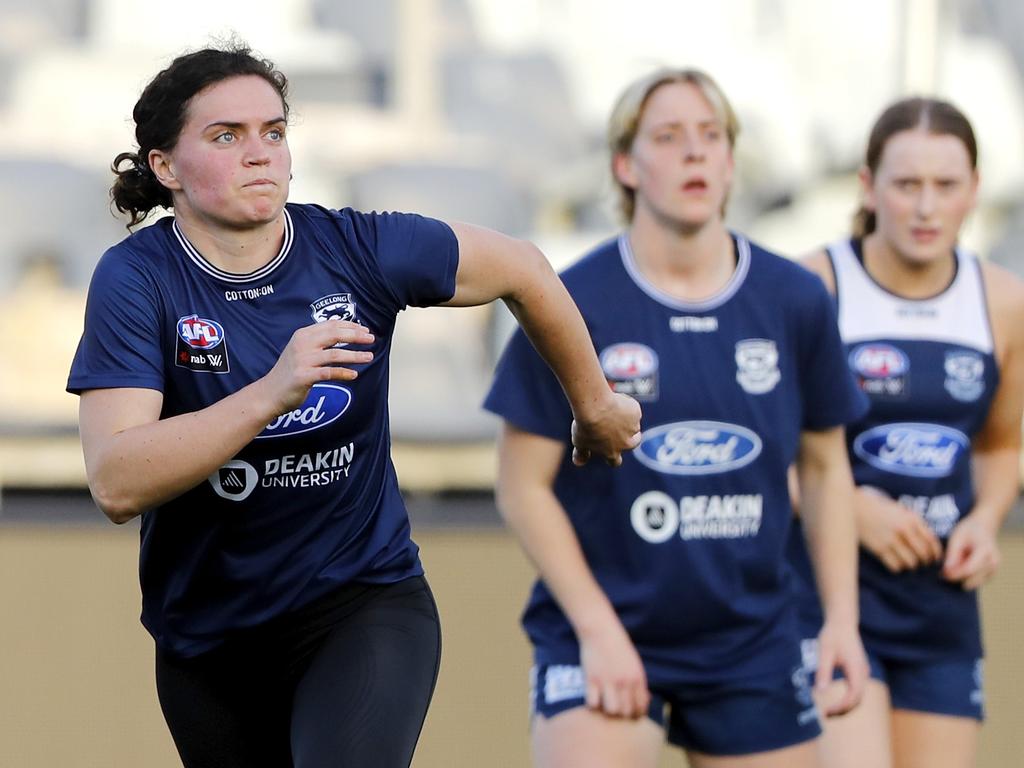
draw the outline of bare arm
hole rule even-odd
[[[962,519],[950,536],[943,573],[948,580],[961,582],[966,589],[977,588],[995,574],[1000,557],[995,537],[1020,491],[1021,426],[1024,409],[1024,284],[1005,270],[986,264],[984,270],[997,356],[1001,371],[1000,383],[984,426],[974,439],[972,465],[977,495],[972,513]]]
[[[342,321],[330,321],[297,330],[272,370],[264,377],[203,410],[160,420],[163,396],[155,390],[133,388],[89,390],[82,394],[80,405],[80,429],[90,490],[98,506],[116,523],[124,523],[145,511],[194,487],[243,448],[277,416],[300,405],[314,382],[331,380],[352,380],[356,372],[337,365],[370,362],[371,352],[330,348],[338,342],[369,344],[374,338],[360,326]]]
[[[586,561],[571,523],[552,488],[565,448],[560,442],[520,430],[506,422],[500,438],[497,495],[499,510],[570,621],[580,644],[582,663],[586,680],[588,706],[614,716],[639,717],[646,713],[650,699],[644,671],[638,655],[611,603],[595,579]]]
[[[607,384],[582,317],[562,283],[542,253],[534,245],[479,227],[458,223],[451,225],[459,241],[459,262],[455,295],[447,304],[451,306],[478,305],[499,298],[504,300],[537,350],[556,375],[571,405],[575,421],[573,429],[574,460],[583,464],[593,452],[603,455],[613,464],[621,463],[621,451],[633,448],[639,442],[640,408],[632,398],[612,392]]]
[[[825,619],[819,638],[819,660],[816,683],[821,690],[831,681],[834,665],[843,668],[848,686],[846,694],[827,714],[841,714],[859,703],[868,674],[868,665],[858,633],[859,616],[857,592],[857,544],[852,507],[853,481],[847,458],[843,427],[837,427],[820,432],[806,431],[802,432],[797,468],[800,491],[801,514]]]

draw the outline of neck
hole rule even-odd
[[[734,273],[736,262],[732,239],[723,222],[717,218],[698,228],[686,230],[662,226],[638,209],[631,223],[628,234],[637,267],[646,279],[661,291],[687,301],[698,301],[709,298],[723,289]]]
[[[945,257],[921,261],[910,260],[898,252],[876,232],[863,239],[864,266],[869,275],[885,289],[899,296],[914,299],[927,298],[939,294],[950,285],[956,272],[956,259],[952,251]]]
[[[259,269],[267,264],[277,256],[282,246],[284,235],[284,214],[283,210],[271,221],[247,227],[228,227],[208,219],[195,216],[188,211],[175,208],[175,219],[182,232],[206,260],[219,269],[236,274],[245,274]]]

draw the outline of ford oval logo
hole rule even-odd
[[[897,423],[879,426],[858,435],[852,444],[856,455],[872,466],[890,472],[918,477],[936,478],[948,476],[953,470],[958,459],[969,447],[969,439],[963,432],[941,425],[918,423]]]
[[[870,343],[860,345],[853,349],[849,356],[849,364],[856,371],[867,378],[885,378],[903,375],[909,370],[909,360],[905,353],[892,345],[881,343]]]
[[[643,433],[640,444],[633,453],[641,463],[659,472],[684,475],[701,475],[727,472],[750,464],[762,451],[762,442],[758,435],[751,430],[731,424],[711,421],[687,421],[658,426]]]
[[[346,388],[332,383],[318,383],[313,385],[306,399],[299,408],[280,415],[271,422],[255,439],[262,439],[296,435],[321,428],[335,421],[343,415],[352,402],[352,393]]]

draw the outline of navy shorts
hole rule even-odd
[[[778,674],[724,682],[652,687],[648,718],[667,729],[667,741],[682,748],[716,756],[749,755],[790,746],[812,740],[821,734],[819,714],[812,698],[809,682],[803,668],[795,668],[791,674]],[[577,664],[549,664],[536,666],[531,671],[531,709],[533,714],[550,717],[571,709],[585,706],[585,686],[582,668]]]
[[[867,651],[871,677],[887,686],[892,707],[895,709],[984,720],[984,697],[983,660],[979,658],[955,659],[919,662],[888,659]],[[808,638],[801,643],[804,668],[812,681],[817,663],[817,640]],[[836,679],[841,678],[841,673],[836,673]]]

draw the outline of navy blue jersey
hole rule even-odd
[[[880,490],[918,513],[943,542],[961,518],[970,512],[975,502],[971,473],[971,440],[985,423],[999,380],[980,267],[974,255],[957,250],[955,278],[943,293],[917,301],[896,296],[878,285],[863,268],[859,242],[841,241],[828,249],[836,280],[839,323],[849,366],[871,403],[869,413],[848,430],[849,453],[856,483]],[[869,651],[885,658],[920,661],[952,657],[974,658],[982,654],[976,593],[940,578],[941,563],[898,574],[891,573],[878,558],[861,548],[860,567],[862,637]],[[793,541],[794,559],[800,566],[807,615],[818,622],[809,569],[799,541]]]
[[[790,670],[798,661],[796,627],[783,551],[792,516],[786,481],[787,466],[795,459],[801,431],[831,428],[859,415],[863,403],[846,368],[831,301],[820,280],[809,272],[736,236],[737,268],[725,288],[705,302],[684,302],[660,291],[639,274],[626,235],[598,247],[563,274],[563,280],[583,314],[611,387],[636,398],[643,406],[642,441],[616,470],[595,461],[580,469],[572,465],[568,443],[572,413],[559,386],[521,332],[513,337],[500,363],[485,406],[522,430],[566,442],[566,451],[553,488],[572,523],[592,571],[613,604],[642,657],[652,685],[710,681]],[[523,619],[539,663],[565,663],[579,654],[572,628],[543,582],[536,583]]]
[[[297,328],[334,318],[358,321],[375,334],[372,363],[351,366],[360,372],[357,381],[316,383],[301,406],[274,419],[254,440],[202,484],[142,515],[140,569],[143,597],[142,621],[163,648],[181,655],[193,655],[215,646],[230,630],[254,625],[313,600],[345,582],[393,582],[422,572],[391,462],[387,404],[389,355],[396,314],[406,306],[442,303],[454,294],[459,249],[453,231],[442,222],[413,215],[332,211],[309,205],[288,205],[285,210],[285,239],[279,255],[261,269],[244,275],[223,272],[202,257],[170,217],[160,220],[109,249],[98,264],[89,290],[84,333],[71,370],[68,391],[118,387],[146,387],[163,393],[162,419],[201,410],[267,374]]]

